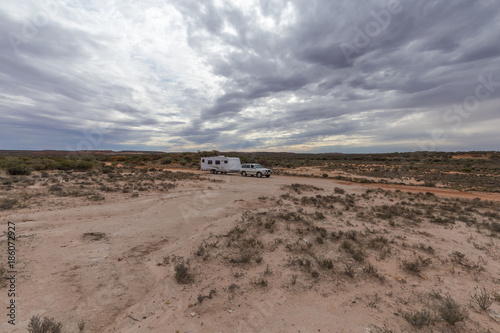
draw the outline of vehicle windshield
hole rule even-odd
[[[256,167],[254,168],[263,168],[262,165],[258,164],[253,165]]]

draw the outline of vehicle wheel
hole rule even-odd
[[[214,174],[217,172],[213,169],[211,169],[211,173]]]
[[[247,173],[244,171],[240,174],[245,177],[247,176]]]
[[[266,175],[267,178],[271,177],[269,176],[271,175]]]
[[[261,172],[257,172],[257,177],[260,178],[262,177],[262,173]]]

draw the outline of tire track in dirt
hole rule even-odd
[[[351,185],[360,186],[366,188],[379,188],[389,190],[398,190],[415,193],[424,193],[429,192],[441,197],[468,199],[480,198],[481,200],[500,201],[500,193],[467,191],[462,191],[446,188],[427,187],[423,186],[389,184],[379,183],[361,183],[332,179],[324,179],[326,181],[332,181],[332,182],[344,185]],[[187,172],[205,175],[210,177],[221,177],[221,175],[212,175],[204,171],[185,169],[168,169],[171,171]],[[310,179],[309,177],[287,176],[280,175],[280,176],[273,175],[272,177],[277,177],[296,178],[304,181],[304,179]],[[311,179],[323,179],[320,178],[311,177]]]

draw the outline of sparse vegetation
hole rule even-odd
[[[175,278],[178,284],[189,284],[193,282],[194,280],[192,276],[189,272],[189,267],[182,261],[175,265]]]
[[[415,192],[415,188],[392,190],[370,186],[362,191],[359,185],[354,189],[344,183],[336,187],[335,178],[363,182],[409,183],[466,189],[492,189],[491,181],[498,181],[500,174],[488,161],[485,170],[473,165],[465,167],[461,172],[477,179],[474,186],[467,180],[465,185],[459,186],[458,178],[447,174],[463,163],[445,167],[453,158],[439,154],[405,154],[409,161],[396,154],[382,154],[367,162],[352,156],[322,156],[324,160],[309,161],[296,156],[287,161],[287,169],[277,170],[277,174],[290,174],[295,167],[317,165],[311,184],[322,184],[322,188],[307,184],[293,183],[275,191],[234,198],[239,210],[232,223],[227,214],[221,223],[200,230],[195,239],[203,234],[205,238],[181,253],[189,257],[177,257],[163,248],[152,257],[159,271],[174,277],[178,284],[176,292],[190,301],[189,306],[198,315],[208,307],[228,298],[218,296],[212,301],[207,301],[215,289],[231,300],[241,298],[252,299],[252,293],[265,294],[279,287],[282,293],[302,293],[327,298],[334,294],[345,295],[356,287],[350,306],[355,310],[389,312],[394,325],[413,326],[415,330],[432,324],[435,331],[485,329],[475,318],[467,319],[467,312],[448,293],[482,311],[488,310],[500,297],[494,292],[493,277],[496,271],[496,247],[500,230],[500,203],[483,199],[446,198],[434,193],[435,189],[422,189],[429,192]],[[162,170],[167,163],[170,167],[198,168],[198,156],[211,152],[190,153],[95,157],[90,161],[93,167],[84,171],[68,168],[76,158],[50,158],[45,161],[16,157],[32,174],[12,176],[4,166],[5,158],[0,156],[0,210],[34,208],[70,207],[74,205],[106,205],[118,200],[128,200],[135,205],[165,191],[172,191],[184,180],[192,182],[182,190],[197,191],[199,181],[219,182],[202,188],[211,195],[231,182],[223,180],[206,180],[203,175]],[[95,246],[112,244],[119,235],[80,231],[80,245]],[[271,167],[278,167],[285,162],[279,155],[242,155]],[[485,285],[467,295],[471,281],[480,281]],[[80,331],[92,329],[90,320],[77,323]],[[445,283],[451,275],[457,286],[456,291]],[[206,196],[208,202],[196,201],[203,210],[214,197]],[[415,156],[439,160],[439,162],[411,160]],[[386,326],[382,329],[373,325],[372,332],[391,332]],[[483,179],[477,174],[491,171],[495,173]],[[168,311],[176,311],[175,300],[171,302]],[[500,162],[500,154],[493,154],[492,160]],[[193,287],[200,291],[197,303]],[[431,288],[443,288],[429,294]],[[141,193],[141,200],[131,199]],[[401,317],[392,317],[395,310]],[[475,317],[488,314],[473,313]]]
[[[471,303],[478,305],[481,310],[488,310],[493,303],[495,299],[494,295],[486,290],[486,288],[481,288],[477,287],[475,293],[473,294],[469,294],[471,299]]]
[[[419,257],[415,259],[410,261],[404,260],[402,264],[403,269],[409,272],[417,274],[421,272],[423,268],[424,268],[430,265],[432,261],[431,260],[430,258],[425,258]]]
[[[446,296],[443,300],[441,305],[438,310],[441,317],[443,319],[451,325],[454,325],[458,322],[464,321],[467,317],[467,314],[464,309],[462,309],[460,305],[457,304],[455,300],[453,300],[450,296]]]
[[[86,232],[88,233],[84,233],[82,236],[83,239],[89,241],[98,241],[106,238],[106,234],[101,232]]]
[[[425,326],[429,326],[432,322],[432,317],[431,313],[427,310],[425,309],[421,309],[423,310],[410,312],[403,313],[403,317],[407,322],[416,327],[421,328]]]
[[[62,329],[62,323],[56,322],[54,318],[44,317],[41,320],[38,315],[34,315],[36,316],[31,317],[28,325],[28,333],[60,333]]]
[[[18,200],[14,198],[0,198],[0,210],[8,210],[14,208],[18,202]]]

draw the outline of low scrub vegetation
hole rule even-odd
[[[28,329],[27,327],[29,333],[62,333],[62,323],[58,322],[53,318],[46,317],[40,318],[37,314],[30,319],[28,325]]]

